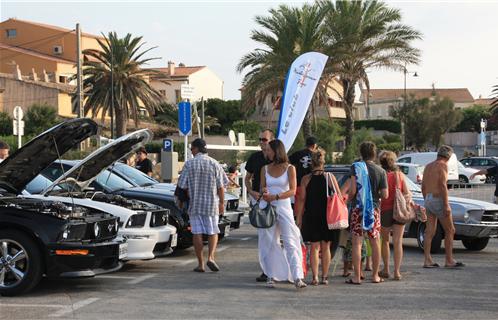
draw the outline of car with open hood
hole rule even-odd
[[[123,265],[119,262],[120,251],[124,256],[126,249],[126,242],[115,241],[119,227],[119,220],[105,211],[47,199],[30,199],[21,195],[22,191],[29,182],[63,153],[96,133],[98,128],[97,124],[89,119],[74,119],[62,123],[40,134],[0,163],[0,295],[21,294],[33,289],[44,275],[48,277],[88,277],[117,270]]]
[[[51,165],[26,186],[26,190],[33,198],[51,198],[64,203],[72,203],[105,210],[115,216],[120,218],[120,224],[119,235],[128,240],[128,254],[125,260],[146,260],[172,253],[177,243],[177,235],[176,228],[168,223],[169,217],[169,210],[156,205],[133,199],[128,199],[119,195],[104,193],[91,187],[93,180],[101,174],[105,175],[105,169],[127,153],[133,152],[151,139],[150,130],[144,129],[123,136],[93,152],[81,161],[70,162],[74,165],[65,169],[58,161],[56,166]],[[110,177],[104,177],[107,181]]]
[[[449,197],[449,203],[451,207],[452,215],[455,228],[455,240],[461,240],[465,248],[469,250],[476,251],[482,250],[487,246],[489,239],[498,237],[498,205],[489,202],[457,197]],[[425,223],[413,221],[405,224],[405,237],[416,238],[420,249],[423,250],[425,227]],[[333,166],[326,166],[325,170],[334,174],[341,186],[349,177],[351,166],[335,165]],[[413,201],[417,204],[423,206],[424,202],[423,196],[420,187],[407,178],[405,178],[408,187],[412,193]],[[442,240],[444,237],[444,232],[439,223],[436,233],[432,241],[431,250],[434,254],[440,251]]]

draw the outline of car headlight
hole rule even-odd
[[[117,232],[119,228],[120,224],[118,220],[120,219],[116,219],[115,222],[115,231]]]
[[[145,213],[139,213],[132,215],[128,220],[127,225],[126,223],[126,228],[139,228],[144,227],[146,219],[147,214]]]
[[[475,223],[479,223],[484,212],[484,210],[480,209],[482,210],[469,210],[465,212],[464,217],[464,222],[466,223],[470,223],[474,222]]]
[[[79,224],[72,224],[66,225],[64,229],[61,233],[59,237],[59,240],[64,242],[73,241],[80,241],[84,239],[86,231],[87,225],[86,223],[83,223]]]
[[[100,234],[100,228],[97,222],[96,224],[95,222],[94,227],[94,234],[95,238],[98,238]]]
[[[464,221],[465,223],[469,223],[470,219],[470,216],[468,212],[465,212],[464,217]]]

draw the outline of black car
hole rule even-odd
[[[97,124],[90,119],[74,119],[57,125],[38,136],[0,163],[0,295],[15,295],[27,292],[35,287],[43,275],[50,277],[86,277],[120,269],[119,256],[121,243],[115,240],[119,226],[118,219],[105,212],[48,200],[28,199],[19,196],[26,185],[30,181],[63,153],[97,132]]]
[[[490,156],[492,157],[467,157],[460,160],[460,161],[464,166],[472,168],[479,170],[492,168],[493,167],[498,166],[498,157]],[[486,175],[486,179],[488,183],[495,183],[495,179],[496,179],[494,175]]]

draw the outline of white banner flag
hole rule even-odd
[[[291,148],[299,131],[310,104],[312,98],[328,58],[326,55],[316,52],[308,52],[298,57],[292,64],[287,75],[281,107],[277,134],[277,138],[283,142],[287,151]]]

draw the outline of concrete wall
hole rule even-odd
[[[444,136],[444,143],[453,146],[470,147],[474,147],[477,143],[477,139],[478,133],[472,132],[454,132],[450,133],[446,133]]]

